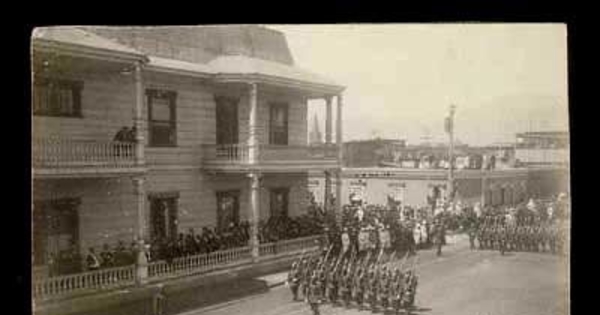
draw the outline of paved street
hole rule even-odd
[[[567,314],[566,267],[558,257],[548,254],[520,253],[512,253],[502,256],[496,251],[470,251],[464,240],[456,244],[447,246],[442,257],[435,257],[432,250],[420,252],[419,268],[420,284],[418,290],[416,303],[418,308],[413,314],[432,315],[538,315]],[[185,313],[185,315],[205,314],[209,315],[240,314],[273,315],[280,314],[307,315],[312,314],[307,304],[300,302],[292,302],[290,292],[286,286],[278,286],[267,292],[222,304]],[[322,314],[370,314],[371,312],[326,305],[320,309]]]

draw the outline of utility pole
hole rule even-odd
[[[449,136],[449,161],[448,184],[448,201],[451,202],[453,201],[454,185],[454,162],[453,164],[454,156],[454,117],[456,106],[451,104],[449,115],[446,119],[445,126],[446,131]]]

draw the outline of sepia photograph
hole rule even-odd
[[[567,24],[555,23],[358,23],[354,24],[252,24],[141,26],[63,25],[35,27],[31,34],[31,304],[34,315],[361,315],[570,315],[571,187]]]

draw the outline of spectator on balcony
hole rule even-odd
[[[100,267],[100,261],[95,252],[93,247],[90,247],[86,258],[87,269],[91,271],[98,270]]]
[[[127,133],[126,131],[124,141],[130,143],[135,143],[137,142],[136,135],[137,131],[137,127],[135,126],[131,127],[133,128],[128,128]]]
[[[130,131],[129,127],[125,126],[119,130],[115,136],[114,135],[113,141],[120,142],[126,142],[128,138],[131,131]]]

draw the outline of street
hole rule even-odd
[[[470,251],[467,242],[463,239],[457,243],[446,246],[442,257],[435,257],[433,250],[420,251],[417,271],[419,276],[419,286],[417,290],[416,303],[417,308],[412,314],[433,315],[441,314],[448,315],[557,315],[568,314],[567,267],[559,257],[545,253],[509,253],[504,256],[495,251]],[[290,290],[283,285],[274,288],[268,292],[185,313],[185,315],[205,314],[209,315],[240,314],[273,315],[280,314],[307,315],[312,314],[307,304],[302,302],[292,302]],[[347,309],[323,304],[321,314],[371,314],[369,310],[360,311],[355,308]]]

